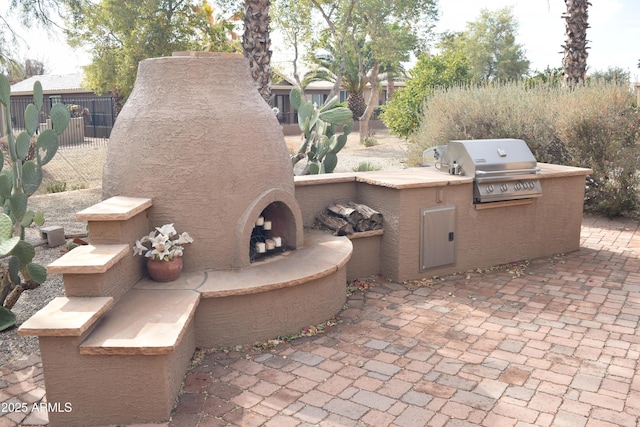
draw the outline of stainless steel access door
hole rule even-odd
[[[420,250],[420,270],[423,271],[435,267],[454,264],[455,262],[456,220],[456,206],[447,206],[449,207],[427,208],[421,210],[421,227]]]

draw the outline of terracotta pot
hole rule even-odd
[[[159,260],[147,258],[147,268],[149,276],[155,281],[164,282],[174,281],[179,278],[183,267],[183,262],[181,257],[174,257],[173,259],[167,260]]]

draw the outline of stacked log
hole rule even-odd
[[[323,211],[317,214],[316,218],[318,223],[322,228],[326,228],[332,230],[335,235],[346,235],[355,233],[382,229],[383,219],[383,215],[379,212],[363,204],[353,202],[349,202],[344,204],[340,203],[331,204]]]

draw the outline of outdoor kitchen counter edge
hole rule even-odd
[[[575,167],[544,163],[538,163],[537,165],[541,169],[539,174],[541,178],[548,178],[563,177],[574,176],[587,175],[593,172],[590,168],[583,168]]]
[[[295,186],[304,186],[334,184],[348,182],[359,182],[379,186],[400,189],[418,188],[468,184],[473,182],[473,177],[459,176],[450,175],[439,171],[431,167],[416,167],[399,170],[368,172],[324,174],[309,176],[294,176]],[[586,175],[593,173],[591,169],[543,163],[536,164],[540,169],[539,177],[543,179],[551,178]]]
[[[385,187],[400,189],[431,187],[437,187],[451,185],[467,184],[473,182],[473,178],[450,175],[429,167],[417,167],[400,170],[379,171],[371,172],[345,173],[327,174],[309,176],[298,176],[294,178],[296,186],[301,186],[335,184],[345,182],[356,182]]]

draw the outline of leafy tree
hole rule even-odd
[[[589,74],[589,80],[600,80],[606,82],[611,82],[616,83],[622,85],[628,85],[631,83],[631,79],[630,72],[623,69],[619,67],[608,67],[607,70],[602,71],[598,70]]]
[[[342,0],[338,1],[318,0],[310,0],[322,16],[333,39],[333,45],[338,47],[337,51],[342,62],[334,87],[336,91],[346,71],[346,61],[348,57],[347,47],[353,47],[358,63],[358,72],[363,82],[372,88],[365,112],[360,118],[360,139],[362,143],[368,135],[368,128],[374,109],[378,106],[379,90],[378,76],[383,65],[408,61],[410,51],[417,49],[423,32],[431,28],[429,24],[434,20],[437,14],[436,4],[435,0]],[[367,66],[370,60],[371,67]]]
[[[303,51],[309,48],[315,34],[312,18],[310,4],[308,1],[288,0],[273,0],[270,10],[272,21],[279,30],[283,36],[283,42],[293,53],[293,57],[291,60],[293,76],[299,87],[303,88],[303,84],[300,78],[298,65]]]
[[[562,68],[551,68],[548,66],[543,72],[537,71],[530,77],[526,79],[525,83],[527,87],[531,88],[539,84],[544,84],[554,86],[558,86],[563,80],[563,73]]]
[[[566,21],[566,38],[564,47],[563,67],[566,82],[570,85],[576,84],[585,81],[586,75],[588,52],[586,34],[588,26],[588,7],[590,4],[588,0],[564,0],[567,8],[566,13],[562,16]]]
[[[461,52],[448,51],[442,54],[430,56],[426,54],[421,55],[417,63],[409,73],[410,77],[406,82],[406,87],[397,89],[394,96],[383,108],[382,119],[385,124],[393,133],[406,138],[416,131],[422,116],[422,107],[425,99],[437,88],[445,88],[460,84],[465,84],[472,81],[472,76],[467,58],[463,56]]]
[[[530,62],[526,59],[524,50],[522,45],[516,43],[517,23],[513,16],[511,8],[507,7],[491,12],[485,9],[481,10],[479,18],[475,21],[468,23],[465,31],[458,33],[450,33],[443,35],[439,44],[440,50],[457,50],[463,52],[469,59],[472,71],[479,80],[517,80],[528,74]]]
[[[169,56],[173,51],[196,50],[212,50],[233,51],[237,47],[226,37],[221,40],[220,31],[225,32],[230,28],[225,20],[213,20],[213,11],[205,0],[200,7],[195,5],[189,0],[132,0],[125,2],[117,0],[101,0],[97,5],[88,0],[84,0],[83,4],[76,4],[68,21],[69,27],[65,32],[71,46],[90,45],[93,52],[92,63],[85,68],[86,85],[99,95],[110,91],[119,105],[123,105],[132,90],[136,75],[138,62],[147,58]]]
[[[15,16],[20,24],[26,28],[30,28],[35,25],[48,29],[55,25],[52,17],[61,14],[67,4],[71,3],[76,0],[12,0],[8,2],[7,10],[7,16],[0,16],[0,70],[7,73],[16,72],[15,67],[20,65],[16,55],[15,47],[20,45],[21,40],[17,33],[15,28],[11,26],[8,20],[9,16]]]

